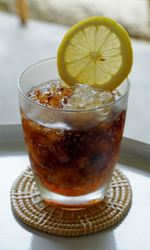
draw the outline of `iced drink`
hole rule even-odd
[[[59,80],[57,81],[49,81],[31,88],[26,92],[26,96],[30,101],[26,110],[21,106],[21,114],[25,140],[31,164],[36,181],[40,191],[46,201],[59,206],[68,207],[83,207],[98,202],[104,198],[113,170],[117,160],[124,126],[126,110],[126,101],[122,102],[122,107],[118,109],[118,104],[122,94],[118,90],[113,91],[109,91],[92,88],[85,84],[78,84],[75,86],[68,86]]]

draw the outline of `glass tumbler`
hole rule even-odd
[[[26,69],[19,78],[18,88],[20,109],[25,141],[33,173],[38,189],[43,199],[51,204],[68,209],[83,208],[94,204],[103,200],[110,182],[118,157],[124,126],[130,85],[127,78],[117,89],[120,95],[116,101],[98,108],[75,110],[67,110],[45,106],[30,99],[26,94],[31,88],[49,81],[61,81],[57,69],[57,62],[56,58],[51,58],[37,63]]]

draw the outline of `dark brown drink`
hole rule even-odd
[[[117,160],[124,127],[125,117],[125,110],[117,111],[109,108],[107,116],[104,120],[97,118],[95,123],[91,123],[91,125],[87,126],[87,121],[90,125],[91,120],[96,119],[92,116],[88,116],[88,120],[78,121],[79,126],[73,126],[76,122],[74,117],[72,115],[72,121],[66,118],[66,122],[70,122],[72,128],[64,129],[58,129],[45,126],[29,118],[21,108],[22,121],[26,144],[34,174],[37,180],[45,189],[57,194],[65,196],[80,196],[92,193],[107,186],[110,179]],[[72,95],[73,89],[55,84],[55,88],[45,91],[45,88],[41,92],[37,88],[28,92],[27,96],[36,102],[48,107],[55,107],[60,109],[64,109]]]

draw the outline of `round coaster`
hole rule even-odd
[[[34,228],[50,233],[58,235],[67,236],[77,236],[84,235],[96,232],[101,231],[114,225],[120,221],[127,212],[129,208],[131,203],[132,193],[130,184],[126,176],[117,168],[115,169],[113,174],[111,183],[105,198],[103,201],[91,207],[80,210],[64,210],[60,208],[50,205],[41,199],[40,194],[37,189],[32,172],[30,167],[22,173],[16,180],[12,187],[11,194],[11,199],[12,207],[16,215],[25,223]]]

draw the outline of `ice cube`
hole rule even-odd
[[[103,90],[99,95],[99,97],[103,105],[111,103],[114,101],[115,101],[114,95],[111,91],[107,90]]]
[[[73,93],[70,97],[67,102],[64,106],[65,109],[88,109],[98,107],[100,107],[104,105],[112,102],[115,100],[114,96],[112,92],[107,90],[96,89],[92,88],[86,84],[78,84],[74,89]]]
[[[75,129],[83,129],[93,127],[97,125],[100,122],[107,120],[109,116],[110,112],[110,107],[106,106],[107,107],[102,107],[106,104],[109,104],[115,100],[115,98],[112,92],[110,91],[98,89],[91,88],[91,87],[85,84],[79,84],[75,86],[71,95],[68,99],[66,104],[64,104],[64,109],[73,109],[71,110],[78,109],[82,110],[89,109],[99,107],[100,109],[93,111],[79,112],[71,113],[67,115],[67,121],[72,128]]]

